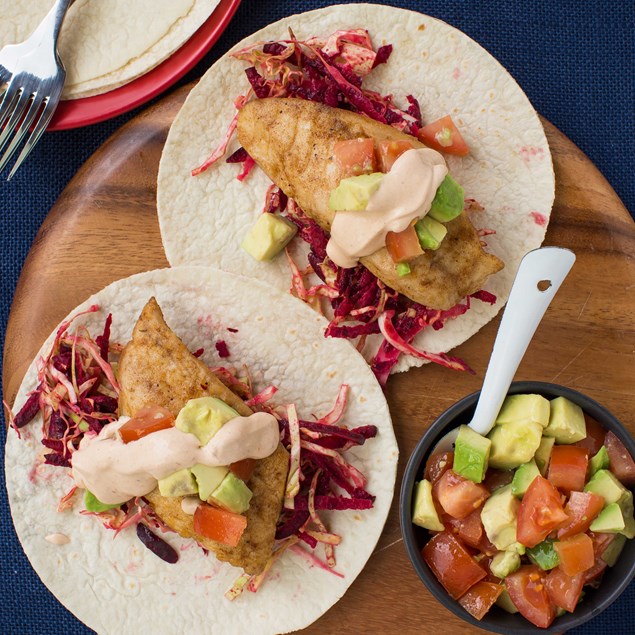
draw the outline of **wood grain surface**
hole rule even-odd
[[[4,356],[3,381],[4,397],[12,403],[28,365],[46,337],[66,314],[91,294],[115,280],[137,272],[167,266],[160,238],[155,202],[158,164],[167,130],[191,86],[174,93],[124,126],[78,172],[49,214],[37,236],[20,277],[7,330]],[[554,158],[556,174],[556,201],[545,244],[572,248],[578,260],[546,315],[515,378],[551,381],[582,391],[606,405],[635,435],[635,224],[613,190],[587,157],[550,123],[543,121]],[[398,490],[405,464],[416,443],[433,420],[456,400],[480,388],[498,324],[498,318],[454,352],[477,371],[474,377],[431,365],[391,377],[387,393],[401,454],[395,498],[384,533],[367,566],[340,602],[304,633],[325,635],[344,632],[342,624],[349,623],[351,632],[393,634],[433,631],[437,635],[483,632],[469,626],[440,606],[421,584],[407,558],[400,536],[397,508]]]

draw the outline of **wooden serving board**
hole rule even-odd
[[[101,147],[70,182],[39,231],[20,277],[6,334],[3,380],[5,398],[12,403],[25,371],[46,337],[63,317],[88,296],[113,281],[135,273],[168,265],[162,248],[155,206],[157,168],[168,129],[191,86],[180,89],[128,123]],[[517,374],[517,379],[552,381],[582,391],[604,404],[635,433],[635,224],[613,190],[587,157],[550,123],[544,123],[554,158],[557,182],[556,199],[546,244],[570,247],[577,255],[577,262],[546,315]],[[401,539],[398,517],[399,487],[405,464],[419,438],[434,419],[458,399],[480,388],[498,324],[498,318],[454,352],[476,369],[475,377],[431,365],[391,377],[387,393],[401,454],[394,502],[382,538],[365,568],[341,601],[305,632],[323,635],[340,633],[345,622],[356,632],[396,634],[433,630],[436,634],[479,633],[438,604],[418,579],[407,558]]]

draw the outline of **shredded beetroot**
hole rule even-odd
[[[154,533],[143,523],[138,523],[136,530],[137,535],[141,542],[153,553],[166,562],[173,564],[178,561],[178,554],[174,548]]]
[[[373,507],[374,498],[350,498],[343,496],[321,496],[319,495],[315,497],[315,510],[362,510],[369,509]],[[301,496],[297,496],[294,500],[294,509],[299,510],[308,510],[308,498]]]
[[[230,356],[229,348],[224,340],[219,340],[215,342],[215,346],[220,358],[226,358]]]
[[[13,419],[13,426],[18,429],[26,425],[36,416],[40,409],[39,401],[40,395],[40,390],[38,389],[31,394],[20,410]]]

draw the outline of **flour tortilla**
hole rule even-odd
[[[498,313],[508,296],[518,264],[525,253],[542,245],[554,197],[554,175],[549,147],[537,114],[515,80],[491,55],[462,32],[434,18],[406,10],[366,3],[334,6],[286,18],[263,29],[236,45],[234,51],[254,42],[288,38],[289,26],[299,40],[331,33],[338,29],[362,27],[368,29],[375,45],[393,44],[393,52],[387,64],[377,67],[364,82],[368,88],[392,94],[405,106],[405,96],[411,92],[420,102],[424,121],[431,122],[450,112],[472,151],[467,158],[447,157],[449,168],[468,196],[483,204],[485,212],[470,215],[475,227],[496,230],[496,235],[486,237],[487,249],[503,260],[506,268],[490,278],[484,288],[498,296],[494,307],[474,300],[470,310],[438,331],[429,329],[416,336],[414,345],[432,352],[447,352],[472,336]],[[284,256],[269,263],[258,263],[238,246],[262,209],[268,179],[256,169],[243,184],[236,179],[237,167],[220,162],[197,177],[190,177],[191,169],[201,164],[219,144],[235,111],[232,100],[249,86],[243,72],[246,65],[226,55],[213,65],[190,94],[172,126],[163,152],[158,179],[158,211],[163,244],[170,264],[206,264],[254,277],[282,290],[290,288],[290,273]],[[422,360],[402,355],[396,371],[423,364]],[[378,345],[376,340],[365,351],[370,357]],[[228,153],[239,147],[235,140]]]
[[[343,423],[351,426],[374,423],[380,429],[377,437],[350,451],[351,462],[368,476],[368,490],[376,496],[374,510],[324,513],[330,528],[344,537],[337,551],[337,570],[344,574],[344,579],[309,564],[304,558],[288,551],[276,565],[271,576],[256,594],[245,592],[232,603],[222,597],[242,571],[206,555],[192,542],[169,533],[165,539],[179,551],[179,563],[170,566],[151,553],[138,540],[133,528],[115,537],[94,518],[80,515],[81,501],[70,511],[55,512],[60,498],[73,484],[65,469],[41,465],[30,479],[42,450],[38,420],[22,429],[22,440],[9,430],[5,458],[6,481],[14,524],[26,554],[43,582],[70,611],[98,633],[140,632],[233,634],[256,633],[263,635],[288,632],[306,627],[330,608],[345,592],[369,558],[384,526],[393,495],[398,451],[385,398],[364,360],[346,342],[323,339],[324,319],[296,300],[257,281],[207,268],[190,267],[153,271],[117,281],[87,300],[73,314],[96,303],[103,310],[79,319],[95,334],[101,331],[107,312],[113,313],[112,340],[125,343],[144,304],[154,294],[168,323],[192,350],[205,347],[204,359],[211,365],[247,364],[258,390],[272,383],[280,388],[274,399],[279,404],[294,402],[300,414],[308,417],[329,412],[342,382],[350,385],[349,400]],[[28,392],[36,387],[35,361],[28,371],[16,399],[15,412],[25,402]],[[213,345],[218,338],[226,341],[232,357],[220,361]],[[56,547],[44,539],[55,532],[70,536],[70,543]],[[40,351],[49,351],[53,335]]]
[[[59,51],[66,68],[67,77],[62,99],[73,99],[103,93],[123,85],[144,74],[166,59],[186,42],[212,13],[220,0],[76,0],[67,13],[60,35]],[[0,0],[0,47],[26,40],[52,7],[52,0]]]

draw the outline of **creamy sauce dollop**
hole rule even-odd
[[[365,211],[337,211],[332,222],[330,238],[327,245],[327,254],[334,263],[344,268],[354,267],[360,258],[372,254],[385,246],[387,232],[402,232],[415,220],[422,218],[428,213],[437,190],[448,172],[447,166],[443,157],[439,152],[429,148],[408,150],[399,156],[388,173],[385,174],[377,190],[371,197]]]
[[[226,422],[205,446],[201,446],[197,437],[174,427],[152,433],[138,440],[125,444],[121,439],[117,431],[130,418],[124,417],[104,427],[99,435],[83,437],[78,449],[72,456],[73,476],[78,486],[89,490],[102,502],[108,504],[119,504],[137,496],[142,496],[152,491],[156,486],[158,481],[181,469],[188,468],[198,463],[210,466],[224,466],[247,458],[262,459],[272,454],[279,444],[279,430],[276,418],[268,413],[259,412],[246,417],[237,417]]]

